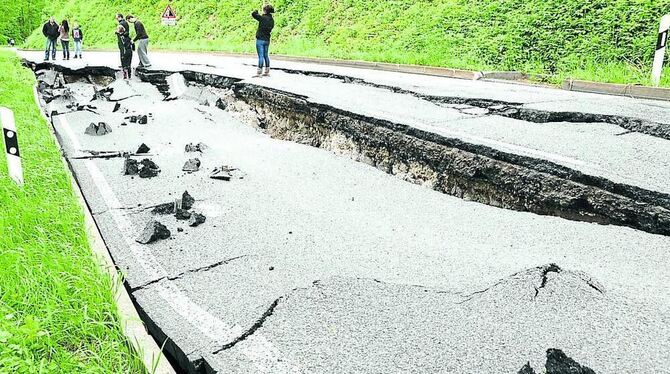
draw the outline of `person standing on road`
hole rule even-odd
[[[82,59],[82,48],[83,36],[84,38],[83,32],[77,22],[74,22],[73,25],[72,33],[72,37],[74,42],[74,59],[78,58]]]
[[[270,72],[269,45],[270,46],[271,33],[274,27],[274,20],[272,15],[275,11],[272,5],[267,4],[263,8],[263,15],[260,15],[257,10],[252,12],[252,17],[258,21],[259,25],[256,34],[256,46],[258,57],[258,63],[257,74],[253,77],[269,76]],[[265,71],[263,74],[263,67],[265,67]]]
[[[126,32],[124,32],[127,37],[130,38],[129,30],[129,26],[128,24],[121,13],[117,13],[116,15],[116,19],[121,27],[122,25],[125,31]],[[120,57],[122,61],[123,59],[123,52],[121,51]]]
[[[49,61],[49,52],[51,49],[51,57],[54,61],[56,58],[56,54],[57,50],[56,45],[59,34],[59,26],[55,21],[53,16],[51,16],[48,22],[45,23],[42,30],[43,34],[46,38],[45,55],[44,61]]]
[[[120,51],[121,61],[121,65],[124,79],[131,79],[132,48],[132,42],[130,38],[127,34],[125,29],[122,25],[118,25],[116,32],[117,39],[118,43],[118,47]]]
[[[139,67],[144,68],[151,67],[151,63],[148,57],[148,51],[149,37],[142,22],[132,15],[127,15],[126,18],[127,21],[134,24],[135,34],[133,41],[137,43],[137,47],[136,47],[139,60]]]
[[[67,20],[63,20],[59,28],[59,35],[61,42],[63,54],[63,60],[70,60],[69,41],[69,37],[70,29],[69,24]]]

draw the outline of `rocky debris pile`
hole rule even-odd
[[[103,136],[107,134],[112,132],[112,128],[104,122],[99,122],[98,124],[92,123],[86,128],[85,133],[85,134],[95,136]]]
[[[62,73],[60,73],[54,70],[40,70],[35,73],[37,80],[42,87],[47,87],[56,89],[57,88],[61,88],[65,87],[65,80]]]
[[[150,147],[149,147],[144,143],[142,143],[138,148],[136,152],[136,154],[145,154],[149,152],[150,151]]]
[[[192,227],[196,227],[205,222],[206,218],[203,214],[197,213],[193,213],[190,217],[188,224]]]
[[[190,173],[196,172],[199,170],[201,163],[199,159],[197,158],[192,158],[194,159],[189,159],[184,165],[182,169],[184,171]]]
[[[201,142],[197,144],[188,143],[185,147],[185,152],[198,152],[202,153],[209,148],[208,146]]]
[[[160,171],[160,169],[157,164],[156,164],[152,161],[149,159],[144,159],[140,162],[141,166],[139,170],[139,176],[142,178],[149,178],[156,177]]]
[[[152,243],[158,240],[167,239],[171,236],[171,232],[167,228],[166,226],[159,222],[153,219],[151,219],[147,224],[144,230],[136,240],[139,243],[143,244],[147,244]]]
[[[237,179],[243,179],[245,175],[242,171],[237,168],[234,168],[226,165],[222,165],[224,166],[214,168],[210,175],[210,179],[229,181],[234,178]]]
[[[152,210],[152,213],[161,214],[161,215],[174,214],[176,211],[175,202],[167,202],[169,203],[164,203],[157,206]],[[194,206],[195,200],[186,190],[182,195],[181,200],[181,205],[180,209],[189,210]]]
[[[562,351],[559,349],[550,348],[546,353],[547,359],[545,364],[546,374],[596,374],[593,370],[585,366],[581,365],[568,356]],[[526,363],[517,374],[536,374],[535,370],[530,365],[530,363]]]

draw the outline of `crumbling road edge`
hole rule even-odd
[[[149,334],[144,324],[145,318],[140,318],[136,304],[127,291],[127,287],[114,262],[107,246],[93,217],[89,206],[83,195],[79,182],[72,171],[72,167],[67,159],[61,153],[61,160],[66,168],[74,191],[84,216],[84,223],[89,245],[99,265],[112,279],[112,283],[118,286],[113,290],[122,329],[130,346],[142,357],[142,361],[148,372],[159,374],[175,374],[175,372],[155,340]],[[50,124],[50,129],[54,142],[61,150],[62,146],[51,121],[46,115],[42,109],[36,87],[33,87],[33,92],[35,104],[45,120]]]

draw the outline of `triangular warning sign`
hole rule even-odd
[[[167,5],[161,17],[164,18],[172,19],[176,18],[176,15],[170,5]]]

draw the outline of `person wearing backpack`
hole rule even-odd
[[[270,72],[269,45],[270,46],[271,33],[274,27],[274,20],[272,15],[275,11],[272,5],[267,4],[263,8],[263,15],[260,15],[256,10],[252,13],[252,17],[258,21],[259,25],[256,34],[256,46],[258,57],[258,63],[257,74],[253,77],[269,76]],[[262,71],[265,66],[265,72]]]
[[[58,30],[63,52],[63,60],[70,60],[69,42],[69,38],[70,28],[67,20],[63,20]]]
[[[56,61],[56,55],[57,49],[56,45],[59,34],[59,27],[55,20],[53,16],[49,17],[49,21],[44,24],[42,30],[43,35],[46,37],[45,56],[44,60],[47,61],[49,60],[49,53],[51,49],[51,58]]]
[[[81,59],[82,57],[82,44],[84,36],[83,32],[77,22],[74,22],[73,25],[72,33],[72,37],[74,42],[74,59],[78,58]]]

